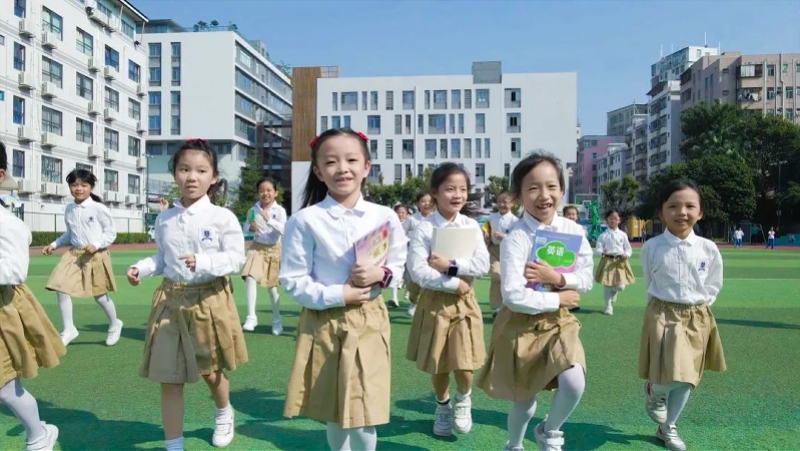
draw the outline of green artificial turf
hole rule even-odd
[[[691,450],[798,449],[800,438],[800,253],[726,249],[723,253],[726,282],[714,308],[729,369],[724,373],[706,373],[679,422],[680,433]],[[43,419],[60,427],[59,449],[83,450],[158,449],[163,446],[158,385],[137,377],[152,292],[161,279],[147,279],[137,289],[126,285],[124,269],[149,251],[117,251],[112,255],[120,290],[112,295],[120,317],[125,323],[122,340],[113,348],[104,347],[107,319],[92,299],[75,299],[75,322],[81,333],[57,368],[41,371],[39,377],[24,384],[38,400]],[[637,256],[631,259],[638,282],[619,295],[613,318],[602,315],[602,286],[582,298],[581,335],[588,365],[587,386],[583,400],[564,427],[567,450],[655,450],[664,448],[654,437],[656,429],[644,410],[643,382],[637,378],[638,347],[645,295]],[[277,338],[269,334],[270,312],[266,290],[259,289],[260,327],[253,333],[246,333],[250,362],[231,374],[232,403],[236,411],[236,437],[230,450],[326,450],[325,425],[305,418],[287,419],[282,417],[284,393],[294,352],[294,336],[298,319],[298,305],[285,296],[282,308],[286,335]],[[507,438],[505,426],[510,403],[490,399],[477,388],[473,393],[473,429],[469,435],[438,439],[431,434],[434,405],[430,379],[404,358],[410,323],[404,309],[391,310],[393,355],[391,424],[378,427],[379,450],[501,450]],[[186,449],[209,450],[215,409],[203,382],[186,388]],[[60,330],[61,324],[54,294],[43,290],[47,277],[61,256],[32,258],[28,283]],[[24,449],[24,431],[7,409],[0,407],[0,449]],[[526,436],[526,449],[535,451],[532,428],[548,412],[553,393],[541,394],[539,408]],[[243,319],[245,311],[244,287],[238,276],[235,280],[235,296]],[[489,281],[477,281],[478,296],[485,304]],[[485,315],[487,345],[491,332],[491,315]]]

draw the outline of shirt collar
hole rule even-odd
[[[261,211],[263,209],[261,205],[261,201],[260,200],[255,203],[253,209],[254,207],[257,211]],[[277,206],[277,202],[275,201],[274,200],[268,209],[267,208],[268,211],[276,207]]]
[[[434,226],[438,228],[458,225],[460,222],[461,214],[457,213],[453,221],[451,222],[446,219],[439,213],[438,208],[427,218],[432,222]]]
[[[691,246],[695,244],[697,240],[697,237],[692,229],[686,239],[682,240],[670,232],[669,229],[665,229],[663,234],[668,243],[672,246],[677,246],[684,242]]]
[[[540,222],[531,215],[526,211],[524,211],[523,216],[523,220],[528,227],[529,227],[531,231],[535,231],[541,229],[555,231],[559,229],[561,225],[561,223],[565,219],[557,215],[553,219],[550,225],[546,225]]]
[[[188,208],[183,207],[179,198],[174,201],[174,206],[180,209],[184,210],[191,215],[197,214],[198,213],[207,207],[211,205],[211,202],[207,195],[205,195],[199,199]]]
[[[363,217],[366,212],[369,204],[364,200],[363,196],[359,196],[359,197],[352,209],[348,209],[334,199],[328,194],[323,201],[318,204],[317,205],[327,211],[329,215],[335,219],[339,219],[349,211],[351,211],[359,217]]]
[[[85,208],[83,209],[88,208],[92,206],[95,202],[94,201],[91,197],[86,198],[81,204],[75,203],[76,207]]]

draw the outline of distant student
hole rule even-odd
[[[21,220],[4,208],[0,206],[0,405],[6,405],[24,427],[26,435],[26,451],[53,450],[60,431],[56,426],[41,421],[37,401],[22,385],[21,378],[35,379],[40,367],[51,368],[59,364],[59,358],[67,353],[58,333],[32,292],[25,284],[29,267],[29,247],[32,241],[31,232]],[[0,141],[0,189],[16,190],[16,185],[7,172],[8,161],[5,145]]]
[[[776,233],[773,227],[771,227],[768,233],[768,238],[767,243],[765,248],[770,248],[774,250],[775,246],[776,237]]]
[[[364,201],[361,191],[371,166],[367,137],[348,128],[325,131],[311,142],[311,167],[304,191],[303,208],[291,217],[286,226],[280,280],[288,293],[303,306],[297,331],[296,352],[289,380],[284,415],[290,418],[301,415],[327,423],[327,443],[332,451],[357,450],[374,451],[377,446],[377,434],[375,426],[388,423],[390,418],[390,326],[388,313],[380,292],[402,279],[407,250],[407,241],[398,217],[390,208]],[[387,259],[381,266],[368,262],[356,262],[355,242],[389,222]]]
[[[433,198],[429,192],[423,192],[418,196],[416,204],[417,210],[418,211],[411,216],[416,220],[415,226],[432,215],[434,210],[434,202]],[[406,286],[406,293],[411,304],[408,310],[408,315],[413,317],[415,313],[420,289],[419,285],[415,282],[411,276],[411,272],[407,271],[409,275],[408,280],[410,281]],[[411,234],[408,235],[410,240]]]
[[[743,243],[743,239],[744,233],[741,228],[742,227],[737,227],[737,228],[734,232],[734,236],[735,248],[741,248]]]
[[[506,237],[501,246],[502,293],[505,306],[495,320],[489,357],[477,383],[490,397],[514,402],[507,424],[509,438],[504,451],[523,451],[523,440],[529,423],[536,411],[538,394],[543,390],[557,389],[548,416],[534,428],[535,440],[540,450],[561,450],[564,443],[562,426],[579,403],[585,388],[585,355],[579,336],[580,322],[567,310],[580,302],[580,294],[592,289],[592,249],[579,224],[561,217],[556,213],[564,193],[564,177],[560,162],[552,156],[534,153],[519,161],[512,174],[512,189],[524,208],[523,217]],[[541,260],[530,261],[534,238],[541,229],[582,236],[576,267],[572,273],[561,274]],[[534,290],[528,284],[551,284],[556,291],[546,292]]]
[[[260,200],[250,209],[242,231],[255,233],[254,238],[249,250],[246,255],[246,260],[242,272],[242,277],[245,281],[248,313],[242,329],[246,331],[253,331],[258,324],[256,312],[257,283],[268,289],[270,293],[273,316],[271,334],[278,336],[282,334],[283,330],[280,312],[280,301],[278,289],[278,276],[280,267],[281,251],[281,242],[287,217],[285,209],[276,202],[277,190],[277,184],[275,180],[269,177],[264,177],[258,181],[256,186]]]
[[[68,345],[80,335],[74,324],[72,297],[86,298],[93,297],[108,317],[109,323],[108,335],[106,341],[106,346],[114,346],[120,339],[123,323],[117,317],[115,305],[107,293],[116,291],[117,287],[110,256],[107,248],[116,240],[116,229],[110,211],[92,191],[97,183],[97,178],[91,171],[84,169],[74,169],[65,177],[75,202],[67,205],[65,214],[66,232],[55,241],[42,250],[43,255],[50,255],[61,246],[70,245],[71,249],[64,254],[60,262],[52,272],[46,286],[47,290],[56,292],[63,325],[61,337],[64,346]]]
[[[568,205],[563,208],[562,213],[564,218],[572,221],[580,225],[579,220],[579,211],[577,207],[573,205]],[[569,308],[569,312],[575,312],[580,311],[580,305],[576,305]],[[588,230],[582,226],[581,227],[584,233],[584,235],[588,235]]]
[[[686,445],[678,434],[676,424],[689,398],[692,388],[697,386],[705,370],[724,371],[726,366],[716,321],[710,307],[715,301],[723,285],[723,261],[716,244],[693,233],[693,227],[704,215],[703,198],[696,184],[687,180],[674,180],[668,184],[660,194],[658,204],[659,218],[668,226],[664,233],[649,240],[642,249],[640,255],[647,293],[647,303],[642,330],[639,358],[639,376],[646,380],[646,405],[649,416],[659,425],[655,436],[664,442],[667,448],[674,451],[686,450]]]
[[[485,359],[485,351],[482,315],[472,285],[474,279],[487,273],[489,269],[489,254],[478,222],[461,213],[467,202],[470,189],[470,180],[467,172],[455,163],[447,162],[438,166],[431,176],[431,190],[436,206],[435,213],[418,225],[411,238],[408,266],[413,278],[421,288],[417,309],[412,321],[406,357],[416,363],[417,368],[431,375],[437,406],[434,416],[433,433],[438,436],[450,436],[453,430],[466,435],[472,428],[471,399],[474,371],[482,367]],[[475,230],[475,248],[471,258],[448,260],[446,256],[433,253],[431,241],[435,228],[466,228]],[[457,386],[457,393],[454,406],[450,400],[450,373],[454,373]]]
[[[619,230],[620,216],[616,210],[609,210],[606,214],[607,230],[601,234],[597,241],[595,252],[602,257],[595,274],[595,282],[602,284],[605,288],[604,296],[605,300],[605,307],[604,314],[613,316],[613,305],[616,301],[618,293],[624,290],[626,286],[634,283],[635,279],[629,261],[632,254],[632,249],[626,233]]]
[[[402,204],[394,206],[394,211],[397,214],[407,238],[410,237],[414,229],[419,223],[417,219],[410,215],[409,206]],[[392,299],[386,304],[391,308],[395,308],[399,307],[399,298],[398,296],[399,284],[392,287]],[[407,269],[404,273],[403,282],[407,290],[411,280]],[[407,299],[408,297],[408,291],[406,291]]]
[[[489,236],[487,236],[487,245],[490,257],[490,270],[491,280],[489,298],[490,296],[490,307],[495,317],[502,307],[502,296],[500,288],[501,283],[500,276],[500,245],[507,233],[509,233],[519,219],[511,210],[514,206],[514,198],[512,193],[508,192],[501,192],[497,198],[497,207],[498,211],[490,214],[488,219],[489,231]]]
[[[240,272],[245,260],[243,231],[235,215],[230,211],[213,203],[219,177],[217,156],[205,139],[193,139],[185,142],[174,154],[168,166],[182,195],[173,207],[159,214],[155,222],[157,254],[136,263],[127,270],[129,284],[138,286],[142,277],[164,275],[164,280],[154,293],[139,376],[161,384],[161,411],[167,451],[182,451],[184,447],[184,384],[197,382],[201,376],[209,388],[216,407],[212,445],[225,448],[234,439],[234,412],[230,404],[230,382],[224,370],[233,371],[248,360],[243,333],[230,285],[230,276]]]

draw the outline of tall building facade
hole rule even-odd
[[[573,202],[577,202],[586,195],[591,194],[595,195],[599,193],[599,189],[600,185],[598,177],[598,164],[603,161],[610,145],[625,144],[625,136],[585,135],[578,140],[578,148],[576,158],[576,163],[573,167],[572,186],[572,196],[568,198]]]
[[[633,102],[635,103],[618,108],[607,113],[607,130],[606,135],[611,136],[617,136],[624,135],[632,122],[633,118],[647,113],[647,104],[642,104]]]
[[[250,156],[256,157],[263,166],[278,167],[274,175],[282,174],[281,168],[289,162],[289,145],[276,145],[291,138],[291,128],[283,125],[291,122],[292,106],[291,79],[271,61],[262,42],[246,40],[234,25],[183,27],[170,20],[152,20],[145,29],[143,45],[147,52],[149,74],[146,86],[146,153],[148,161],[149,189],[151,195],[164,194],[174,183],[167,164],[177,148],[190,138],[205,138],[218,153],[220,176],[229,182],[229,195],[233,194],[240,178],[240,171]],[[259,146],[257,131],[260,123],[264,124],[263,146]],[[282,158],[264,154],[283,151]],[[290,186],[289,180],[281,180],[286,188]]]
[[[559,157],[565,165],[574,161],[575,121],[577,114],[577,77],[576,73],[518,74],[503,73],[500,62],[475,62],[470,75],[338,78],[338,70],[324,68],[295,68],[294,131],[298,141],[294,147],[292,169],[296,207],[310,168],[310,154],[304,148],[314,135],[330,128],[350,127],[370,135],[370,151],[373,164],[368,181],[387,183],[402,182],[446,161],[456,161],[467,170],[477,191],[484,192],[489,176],[508,176],[518,161],[531,150],[543,149]]]
[[[628,128],[625,135],[625,141],[631,151],[632,159],[632,167],[628,172],[639,184],[642,189],[647,181],[648,163],[648,114],[638,115],[632,118],[631,124]]]
[[[126,0],[16,0],[0,2],[0,136],[5,143],[9,157],[9,173],[17,179],[22,215],[30,228],[36,231],[64,231],[64,209],[72,200],[64,177],[75,168],[89,169],[98,177],[98,183],[94,191],[105,199],[120,232],[139,232],[143,231],[144,175],[142,110],[147,59],[141,40],[141,32],[148,18]]]

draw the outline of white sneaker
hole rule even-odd
[[[471,396],[467,396],[463,398],[458,394],[454,408],[454,413],[453,428],[457,433],[466,434],[470,432],[472,426],[471,409]]]
[[[414,317],[416,309],[416,305],[412,305],[408,310],[407,312],[409,316]]]
[[[394,299],[392,299],[387,302],[388,307],[392,309],[400,307],[398,306],[400,305],[398,301]]]
[[[106,346],[114,346],[120,339],[123,326],[123,322],[120,320],[116,320],[114,324],[109,327],[106,342]]]
[[[56,426],[42,422],[42,425],[45,431],[45,436],[33,442],[26,443],[26,451],[52,451],[59,435],[59,430]]]
[[[279,336],[283,334],[282,320],[279,317],[278,319],[274,319],[272,322],[272,326],[271,330],[273,335],[275,336]]]
[[[524,447],[522,446],[515,447],[511,447],[508,442],[507,442],[504,447],[503,451],[524,451]]]
[[[610,316],[613,315],[613,307],[610,303],[605,309],[603,313]]]
[[[244,331],[254,331],[257,325],[257,319],[256,317],[248,316],[246,319],[245,323],[241,326]]]
[[[79,335],[77,328],[73,327],[65,330],[60,334],[62,343],[65,347],[69,345],[72,341],[76,339]]]
[[[229,404],[230,413],[217,413],[215,420],[215,427],[212,439],[212,445],[215,447],[222,448],[228,446],[232,441],[234,437],[234,411]]]
[[[675,426],[671,426],[659,425],[656,435],[656,438],[663,441],[667,449],[671,451],[686,451],[686,443],[679,437],[677,429]]]
[[[665,396],[654,393],[652,389],[652,383],[648,381],[645,385],[646,397],[646,409],[648,414],[653,421],[659,424],[664,424],[667,419],[667,399]]]
[[[438,404],[435,413],[435,417],[433,431],[434,435],[439,436],[452,436],[453,414],[453,408],[450,402],[445,405]]]
[[[564,444],[563,431],[544,431],[545,420],[537,425],[534,431],[536,441],[540,451],[561,451]]]

